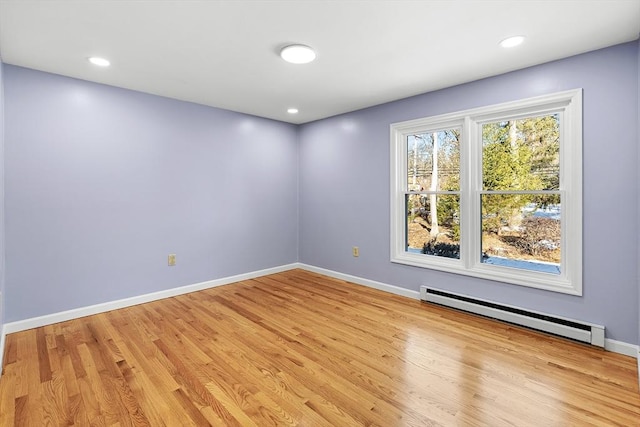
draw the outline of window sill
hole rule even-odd
[[[577,296],[583,295],[581,289],[570,282],[565,276],[551,273],[528,271],[492,264],[487,264],[478,262],[468,268],[463,261],[456,259],[433,257],[417,253],[405,252],[391,256],[391,262],[395,263],[435,270],[506,283]]]

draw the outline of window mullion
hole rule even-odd
[[[462,212],[461,219],[461,258],[464,260],[465,268],[472,268],[476,254],[475,247],[479,246],[479,242],[473,230],[476,229],[475,218],[477,216],[475,188],[477,184],[477,167],[478,163],[477,156],[478,154],[475,148],[475,135],[477,132],[477,127],[473,121],[468,117],[466,117],[463,124],[461,151],[461,162],[464,166],[461,171],[461,190],[462,194],[461,207]]]

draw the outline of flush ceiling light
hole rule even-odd
[[[314,50],[308,46],[299,44],[295,44],[284,47],[280,52],[280,55],[285,61],[296,64],[304,64],[313,61],[316,57]]]
[[[504,48],[509,48],[517,46],[523,43],[523,42],[525,38],[524,36],[515,36],[504,39],[500,42],[500,46]]]
[[[290,108],[286,111],[290,114],[296,114],[300,111],[296,108]]]
[[[88,60],[91,63],[97,66],[103,67],[107,67],[110,65],[110,61],[104,58],[98,57],[89,57]]]

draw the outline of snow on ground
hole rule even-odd
[[[561,220],[561,205],[550,205],[545,208],[540,208],[536,209],[536,204],[531,203],[522,209],[523,213],[533,213],[534,217],[548,218],[556,220]]]

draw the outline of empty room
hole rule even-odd
[[[0,0],[0,426],[381,426],[640,426],[639,355],[640,333],[640,0],[629,0],[215,1]]]

